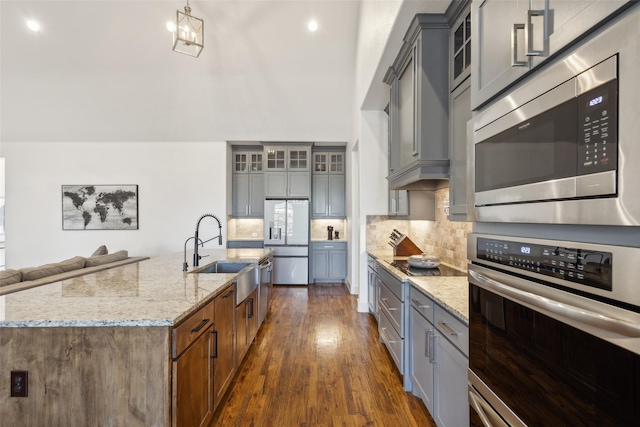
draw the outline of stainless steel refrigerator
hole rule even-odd
[[[309,200],[279,200],[269,199],[265,201],[264,224],[264,247],[274,249],[273,276],[273,284],[280,285],[308,285],[308,257],[309,233]]]

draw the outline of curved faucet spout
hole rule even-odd
[[[193,265],[195,267],[199,265],[199,261],[202,257],[198,255],[198,241],[202,247],[205,243],[210,241],[218,237],[219,245],[222,245],[222,226],[220,221],[217,216],[210,213],[206,213],[199,218],[196,225],[195,233]],[[199,238],[199,230],[200,222],[206,217],[210,217],[216,220],[218,224],[219,230],[219,235],[207,240],[203,241]]]
[[[192,239],[196,239],[195,235],[187,239],[184,244],[184,248],[183,267],[183,271],[187,271],[188,269],[188,264],[186,260],[186,248],[188,241]],[[199,239],[201,243],[202,245],[202,243],[201,239],[197,238],[198,241]]]

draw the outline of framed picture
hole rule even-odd
[[[62,230],[138,230],[138,185],[62,185]]]

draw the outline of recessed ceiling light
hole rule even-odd
[[[27,23],[28,28],[33,31],[37,33],[40,29],[40,27],[39,23],[33,20],[28,20]]]
[[[168,31],[173,33],[176,29],[175,22],[169,21],[166,23],[166,27]]]
[[[318,25],[317,21],[313,20],[312,20],[308,22],[308,27],[309,31],[314,32],[318,29]]]

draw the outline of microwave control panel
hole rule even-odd
[[[610,291],[612,290],[612,253],[587,250],[576,248],[571,248],[493,239],[477,238],[477,258],[493,263],[503,265],[533,273]]]
[[[580,95],[578,101],[578,175],[582,175],[613,170],[617,169],[618,138],[617,134],[618,80],[613,80],[607,83]]]

